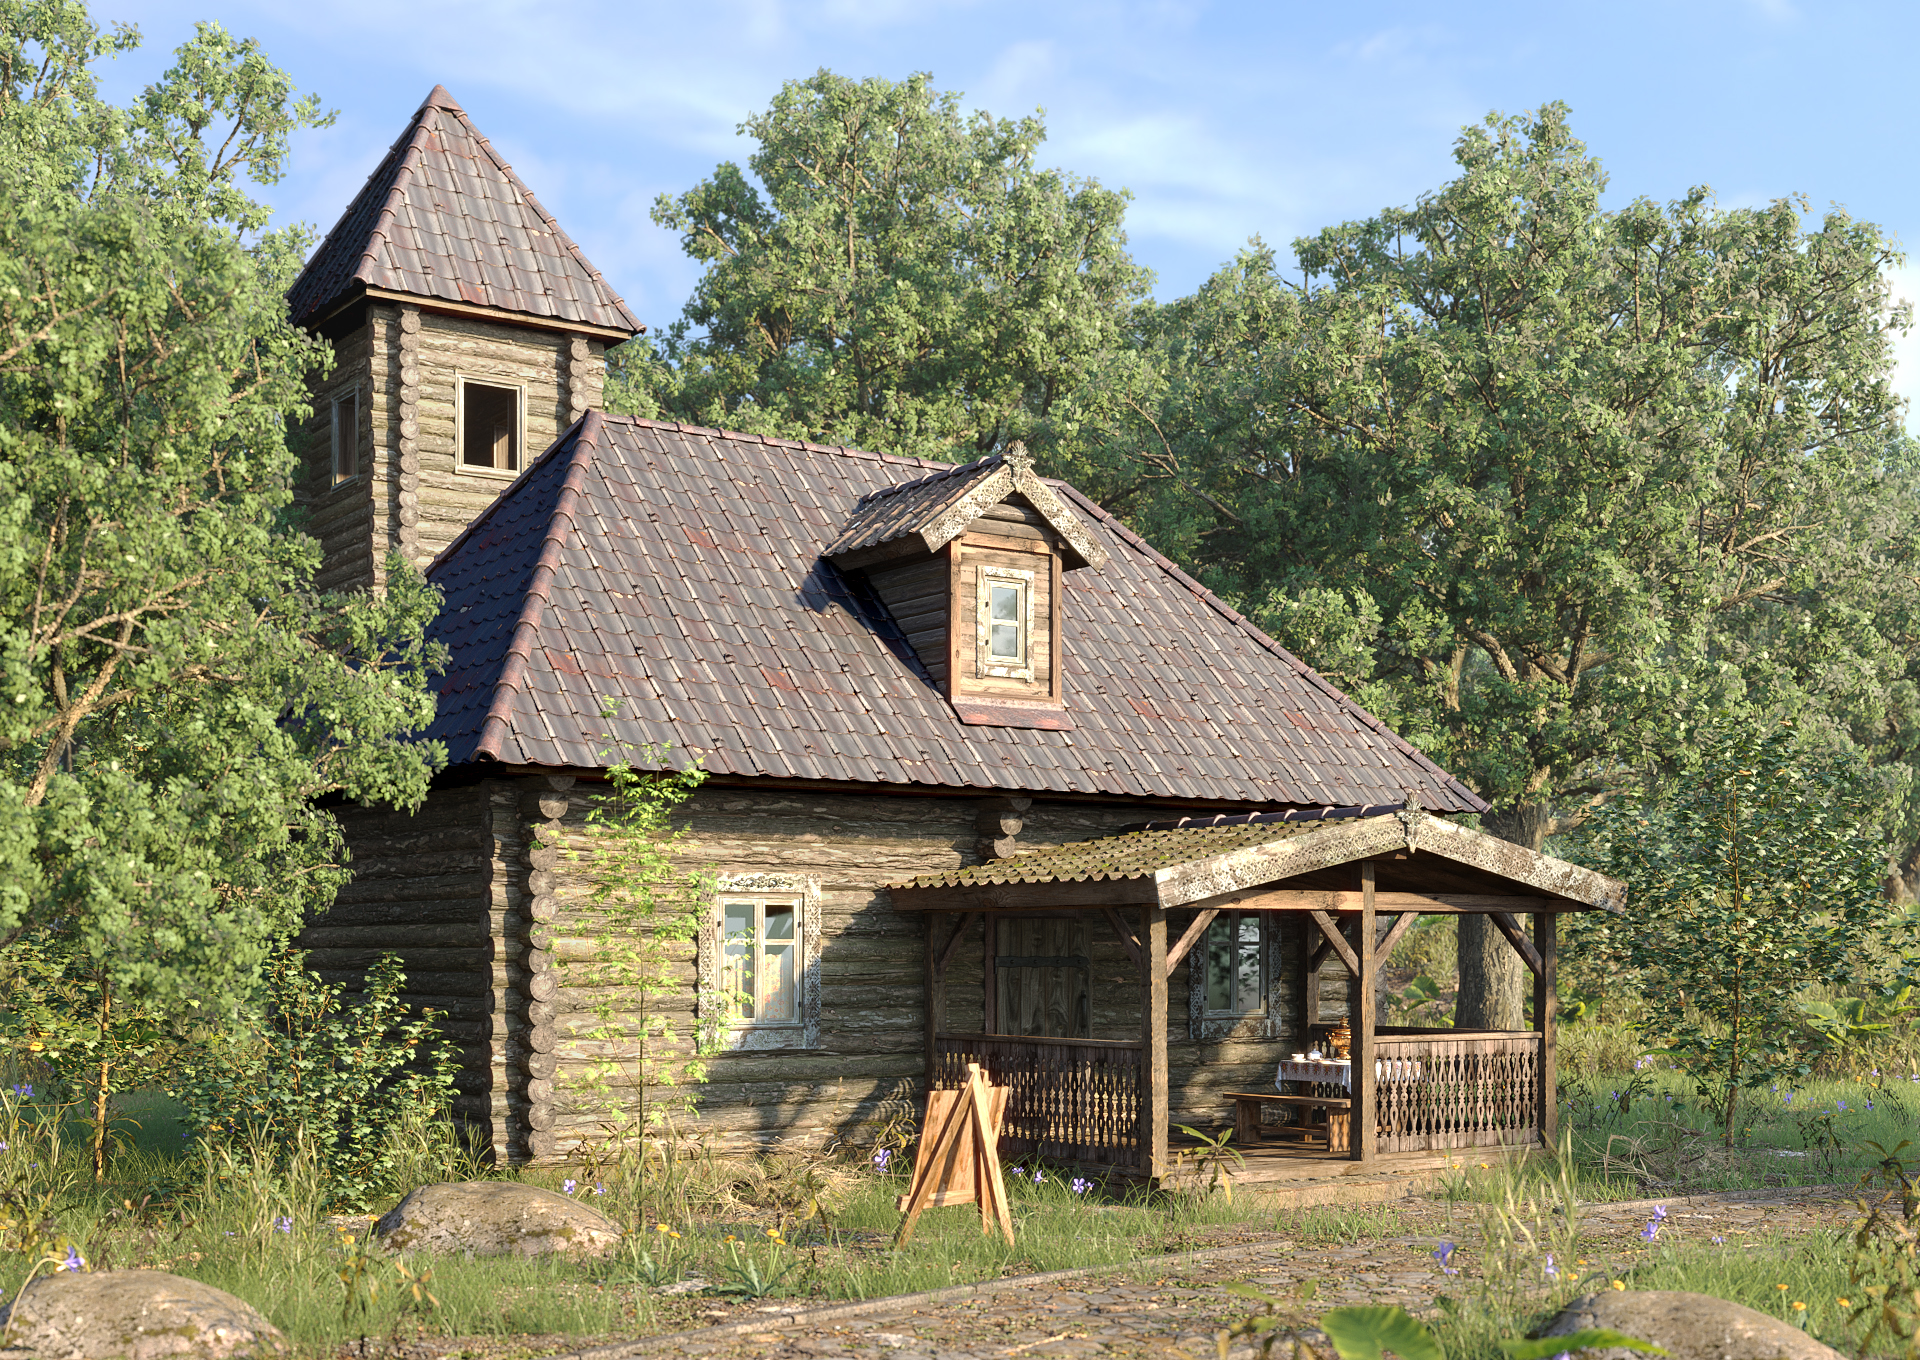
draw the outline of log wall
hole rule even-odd
[[[480,1125],[498,1154],[515,1161],[556,1159],[603,1132],[604,1100],[583,1086],[597,1058],[631,1062],[636,1019],[623,998],[614,996],[617,1037],[593,1037],[603,996],[582,976],[593,954],[594,838],[585,817],[605,786],[558,777],[522,776],[436,790],[418,815],[351,809],[342,814],[356,874],[331,913],[301,937],[322,975],[354,984],[384,948],[404,956],[412,1001],[442,1009],[463,1057],[457,1112]],[[722,1150],[862,1139],[890,1118],[915,1115],[925,1079],[924,921],[893,911],[882,882],[978,862],[980,798],[819,793],[708,786],[684,807],[686,861],[722,875],[801,874],[817,885],[822,929],[820,1043],[816,1047],[715,1053],[687,1130]],[[1279,1055],[1298,1046],[1304,990],[1297,969],[1283,968],[1272,978],[1269,1002],[1290,1017],[1286,1036],[1268,1040],[1252,1022],[1219,1042],[1194,1039],[1187,1010],[1188,963],[1171,978],[1168,1029],[1172,1121],[1214,1127],[1226,1117],[1225,1091],[1266,1088]],[[1086,917],[1093,1039],[1138,1039],[1140,977],[1126,948],[1102,916]],[[1019,847],[1038,848],[1109,834],[1164,809],[1039,801],[1024,813]],[[979,1031],[984,1013],[983,925],[976,921],[948,964],[945,1030]],[[695,956],[691,943],[677,953],[682,995],[664,1006],[686,1050],[694,1033]],[[1278,916],[1282,958],[1303,959],[1307,942],[1297,919]],[[630,1110],[631,1081],[621,1078],[615,1096]],[[1175,913],[1169,934],[1184,930],[1187,914]],[[954,922],[940,918],[943,944]]]
[[[521,466],[540,456],[561,432],[602,401],[605,344],[598,339],[502,322],[437,314],[411,304],[367,303],[334,339],[334,371],[313,386],[314,413],[296,432],[305,457],[300,501],[310,514],[310,531],[321,541],[324,562],[317,582],[328,590],[383,587],[387,554],[394,550],[423,567],[512,482],[513,475],[460,467],[455,448],[457,383],[459,378],[521,386],[525,393]],[[360,392],[360,477],[331,488],[331,399],[351,385]]]

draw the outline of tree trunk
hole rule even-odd
[[[1485,914],[1462,914],[1458,919],[1459,982],[1454,1023],[1460,1029],[1522,1030],[1527,1028],[1525,1006],[1528,979],[1522,961],[1509,942]],[[1483,830],[1536,852],[1542,848],[1550,815],[1549,806],[1533,802],[1483,815]]]

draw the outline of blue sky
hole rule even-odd
[[[1920,5],[1783,0],[1619,0],[1606,4],[1327,4],[957,0],[710,0],[705,4],[408,0],[92,0],[96,19],[138,23],[147,46],[109,72],[108,89],[123,97],[157,75],[199,18],[260,39],[272,57],[341,114],[336,127],[299,137],[287,179],[267,193],[280,218],[330,226],[429,89],[443,82],[650,327],[675,318],[695,275],[674,238],[648,220],[655,195],[683,190],[749,149],[734,129],[781,86],[824,66],[851,77],[931,71],[937,85],[1001,116],[1046,110],[1045,162],[1132,191],[1131,251],[1156,273],[1163,300],[1189,292],[1254,233],[1279,247],[1322,226],[1407,202],[1450,176],[1450,146],[1462,123],[1559,99],[1572,105],[1574,128],[1609,167],[1613,202],[1643,195],[1664,201],[1704,182],[1729,206],[1803,193],[1818,213],[1834,202],[1920,246],[1920,178],[1911,167],[1911,59],[1920,44]],[[1902,388],[1920,398],[1920,343],[1903,347]],[[1897,286],[1920,301],[1920,268],[1910,268]]]

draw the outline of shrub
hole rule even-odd
[[[213,1148],[266,1148],[284,1166],[305,1146],[316,1160],[327,1199],[342,1208],[364,1208],[372,1199],[398,1189],[398,1178],[419,1160],[416,1143],[422,1130],[441,1129],[449,1156],[458,1152],[448,1113],[456,1060],[452,1048],[436,1031],[433,1011],[411,1019],[399,995],[406,979],[397,956],[384,955],[369,973],[365,996],[355,1003],[343,1000],[343,989],[306,970],[304,951],[288,951],[267,973],[268,1023],[256,1034],[222,1036],[207,1043],[185,1065],[176,1093],[188,1109],[188,1125]]]

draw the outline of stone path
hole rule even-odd
[[[1222,1287],[1240,1281],[1287,1297],[1304,1280],[1317,1283],[1310,1314],[1345,1303],[1397,1303],[1413,1311],[1433,1308],[1435,1296],[1459,1285],[1440,1273],[1431,1253],[1441,1240],[1465,1242],[1456,1263],[1471,1266],[1471,1239],[1478,1206],[1423,1199],[1396,1204],[1395,1231],[1360,1243],[1319,1243],[1284,1237],[1102,1271],[991,1282],[976,1290],[792,1311],[794,1304],[737,1307],[727,1321],[710,1328],[635,1341],[545,1352],[559,1360],[626,1360],[659,1355],[686,1355],[721,1360],[1063,1360],[1086,1356],[1213,1360],[1216,1336],[1255,1309]],[[1600,1276],[1627,1269],[1649,1249],[1638,1237],[1656,1203],[1668,1208],[1662,1236],[1706,1243],[1716,1236],[1731,1246],[1776,1234],[1791,1236],[1843,1227],[1852,1213],[1844,1190],[1816,1189],[1714,1194],[1584,1207],[1581,1216],[1582,1272]],[[446,1341],[412,1352],[423,1360],[502,1353]]]

